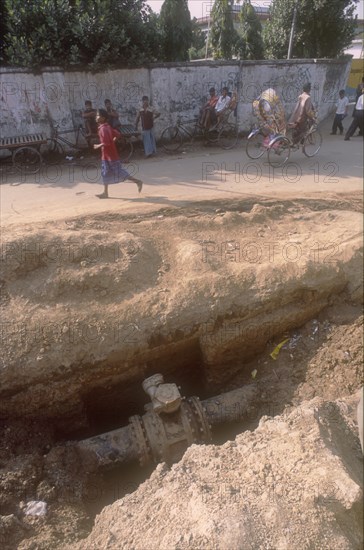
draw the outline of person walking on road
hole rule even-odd
[[[349,141],[358,127],[360,131],[360,135],[364,138],[363,131],[363,124],[364,102],[364,89],[362,89],[362,92],[355,106],[355,114],[351,124],[345,135],[344,141]]]
[[[111,184],[119,183],[126,180],[133,181],[137,185],[139,194],[142,191],[143,182],[140,180],[131,176],[122,166],[115,142],[120,136],[120,132],[110,126],[108,122],[108,112],[104,109],[99,109],[96,116],[96,120],[98,124],[98,132],[100,143],[94,145],[94,149],[98,149],[101,148],[101,172],[104,189],[103,193],[96,195],[99,199],[106,199],[109,197],[108,192],[108,185]]]
[[[349,100],[347,96],[345,96],[345,90],[340,90],[339,95],[339,99],[336,105],[336,112],[333,123],[332,130],[330,135],[337,135],[337,129],[339,129],[340,135],[344,135],[343,134],[344,129],[342,123],[343,119],[348,115],[348,110]]]

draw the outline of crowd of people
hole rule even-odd
[[[115,142],[122,138],[119,114],[114,108],[110,99],[105,99],[104,109],[94,109],[91,102],[87,99],[82,115],[85,125],[86,135],[89,145],[95,149],[101,149],[101,171],[104,188],[103,193],[96,195],[100,198],[108,198],[108,185],[127,180],[135,182],[140,193],[143,184],[139,179],[132,177],[122,165]],[[285,120],[284,109],[274,89],[267,89],[253,103],[253,108],[268,136],[285,131]],[[220,96],[216,95],[216,90],[212,87],[209,91],[210,96],[200,111],[199,123],[207,132],[221,123],[236,107],[237,102],[236,93],[230,94],[227,87],[223,87]],[[303,87],[288,123],[289,127],[293,128],[293,142],[298,144],[302,141],[308,126],[316,121],[316,113],[310,96],[311,84],[306,82]],[[142,96],[142,105],[137,114],[135,125],[136,132],[141,122],[142,135],[145,157],[151,157],[157,153],[156,142],[154,132],[154,122],[161,114],[151,107],[148,96]],[[352,122],[345,135],[345,141],[349,141],[359,127],[359,135],[363,136],[364,88],[364,77],[358,86]],[[332,127],[331,135],[336,135],[338,130],[342,136],[345,130],[342,123],[348,114],[349,102],[344,90],[340,90]],[[98,138],[98,143],[92,143],[93,138]]]

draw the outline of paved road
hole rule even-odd
[[[193,201],[242,198],[250,196],[271,197],[330,197],[340,193],[360,193],[362,189],[363,164],[362,159],[363,141],[359,136],[346,143],[341,136],[329,136],[330,120],[323,127],[324,143],[317,157],[308,159],[300,150],[291,154],[290,161],[286,167],[274,170],[268,166],[266,156],[258,161],[250,161],[245,152],[245,139],[232,151],[202,148],[195,150],[190,147],[177,155],[144,160],[132,164],[128,168],[144,180],[143,193],[139,197],[134,183],[126,182],[110,187],[110,200],[100,200],[94,196],[101,190],[98,159],[81,167],[66,164],[56,167],[44,167],[40,176],[28,176],[25,182],[17,176],[3,172],[1,188],[1,204],[2,226],[37,221],[59,219],[109,210],[126,213],[141,213],[165,207],[178,207]]]

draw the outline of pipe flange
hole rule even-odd
[[[198,426],[199,431],[198,438],[204,441],[211,441],[212,437],[210,426],[206,415],[204,411],[204,408],[200,401],[198,397],[191,397],[187,399],[187,400],[191,407],[194,413],[194,417]]]
[[[152,454],[151,450],[141,418],[137,414],[129,418],[130,425],[134,433],[137,450],[138,458],[140,466],[144,466],[150,462]]]

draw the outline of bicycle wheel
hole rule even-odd
[[[322,144],[322,137],[321,133],[317,130],[314,130],[306,136],[304,141],[303,148],[303,153],[308,157],[312,157],[316,155],[320,149]]]
[[[16,150],[13,156],[13,164],[15,169],[20,172],[24,173],[24,172],[33,174],[37,173],[40,169],[42,161],[42,158],[39,152],[35,148],[31,147],[23,147]]]
[[[52,165],[57,164],[63,161],[65,154],[63,147],[57,140],[52,138],[48,140],[47,145],[47,151],[42,154],[47,164]]]
[[[290,143],[289,139],[284,136],[277,136],[269,143],[268,152],[268,161],[271,166],[275,167],[279,167],[284,165],[288,161],[290,154]]]
[[[161,138],[161,142],[163,149],[167,152],[176,152],[181,146],[183,141],[181,132],[177,126],[170,126],[165,129],[162,133]]]
[[[221,147],[226,150],[232,149],[237,144],[238,138],[238,129],[236,125],[232,124],[226,124],[220,131],[218,137],[218,142]]]
[[[265,137],[260,131],[247,138],[246,151],[248,157],[255,160],[260,158],[266,152],[267,148],[264,144]]]
[[[133,145],[131,140],[126,139],[123,137],[117,141],[117,148],[122,162],[128,162],[131,158],[134,150]]]

